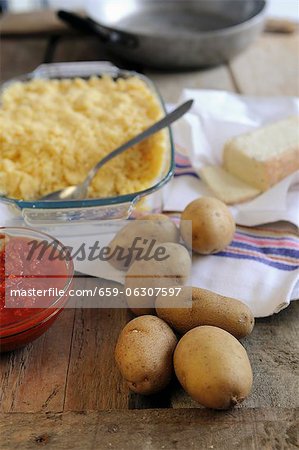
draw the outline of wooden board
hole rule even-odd
[[[146,450],[157,449],[199,450],[204,449],[259,450],[294,450],[298,448],[298,437],[299,416],[298,411],[282,408],[277,411],[267,409],[249,410],[215,413],[206,410],[190,409],[172,410],[122,411],[51,414],[9,414],[1,416],[0,434],[2,438],[2,450],[29,450],[40,447],[50,450],[114,449],[119,450],[146,449]]]
[[[131,316],[126,310],[66,309],[47,334],[25,348],[0,357],[0,405],[1,415],[0,442],[1,450],[28,449],[45,446],[50,449],[112,448],[121,449],[132,448],[225,449],[298,449],[298,416],[299,368],[298,329],[299,303],[295,302],[283,312],[270,318],[258,320],[252,336],[244,341],[254,368],[255,377],[252,395],[236,411],[224,412],[208,411],[196,404],[184,393],[175,380],[163,393],[148,397],[130,394],[115,366],[113,352],[118,333]],[[147,72],[158,85],[166,101],[176,102],[183,87],[222,89],[253,95],[296,95],[298,91],[298,68],[295,55],[297,49],[296,36],[279,36],[267,34],[228,66],[193,72],[176,74]],[[89,36],[69,37],[65,35],[57,40],[48,38],[6,38],[1,41],[1,80],[6,79],[32,69],[45,60],[50,61],[90,60],[109,57],[100,50],[97,40]],[[88,279],[85,286],[106,283],[102,280]]]
[[[64,410],[76,411],[89,410],[124,409],[128,409],[129,392],[114,363],[114,349],[118,335],[130,317],[126,309],[76,309],[75,314],[73,338],[71,343],[65,393]],[[86,283],[86,288],[93,288],[97,285],[104,287],[111,287],[113,283],[91,278]],[[80,282],[80,288],[84,287]]]
[[[33,13],[31,12],[12,14],[4,14],[0,20],[0,28],[2,36],[6,36],[21,37],[31,35],[48,35],[52,33],[57,33],[61,34],[64,33],[71,34],[71,29],[56,17],[55,11],[49,10],[40,10]]]
[[[5,412],[68,411],[117,409],[140,409],[146,407],[167,407],[178,408],[199,407],[183,391],[175,381],[166,391],[153,397],[130,395],[115,366],[113,353],[119,331],[130,318],[126,310],[109,309],[111,310],[77,309],[74,314],[74,310],[66,310],[54,326],[42,337],[34,343],[19,351],[2,355],[0,360],[1,410]],[[299,314],[299,303],[294,301],[288,309],[270,318],[257,320],[253,334],[243,342],[248,351],[254,372],[254,385],[252,394],[240,408],[257,408],[270,407],[274,410],[278,408],[297,408],[299,404],[298,394],[299,390],[299,334],[298,330]]]
[[[74,311],[70,309],[64,311],[53,326],[41,337],[38,340],[22,349],[1,355],[0,364],[0,407],[1,411],[12,412],[63,411],[66,382],[68,370],[70,346],[71,345],[74,320]]]
[[[93,37],[87,36],[82,36],[81,38],[76,40],[76,45],[74,45],[74,39],[69,37],[61,37],[59,41],[53,54],[53,58],[52,62],[79,61],[105,60],[109,58],[105,49],[103,45],[100,40]]]
[[[34,39],[29,38],[22,40],[21,44],[19,39],[2,39],[0,47],[0,81],[1,83],[11,78],[31,71],[44,61],[44,57],[46,52],[48,42],[48,38]]]
[[[235,87],[229,71],[226,66],[221,66],[215,68],[197,71],[178,73],[162,73],[150,71],[146,71],[146,73],[157,85],[162,95],[166,102],[177,102],[183,89],[219,89],[231,91],[235,91]]]

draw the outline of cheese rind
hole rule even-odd
[[[285,177],[299,169],[299,116],[295,116],[266,126],[246,134],[230,139],[224,147],[223,162],[225,169],[233,175],[253,186],[260,190],[265,191]]]
[[[227,204],[234,204],[244,202],[256,197],[261,191],[249,185],[238,178],[232,175],[219,166],[206,166],[200,170],[200,175],[203,181],[204,181],[214,194],[215,196]]]

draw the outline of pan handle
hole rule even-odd
[[[98,36],[104,43],[115,44],[121,45],[130,48],[135,48],[138,46],[138,42],[137,38],[133,35],[115,30],[107,28],[98,24],[88,17],[84,18],[77,14],[72,13],[68,11],[60,10],[57,12],[57,16],[64,22],[69,25],[73,28],[80,31],[92,33]]]

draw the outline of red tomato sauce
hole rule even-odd
[[[16,324],[32,317],[52,306],[60,297],[57,293],[58,290],[65,291],[65,287],[69,277],[66,260],[62,256],[53,260],[53,247],[46,248],[42,255],[38,249],[30,255],[32,239],[21,237],[17,237],[0,235],[0,327]],[[34,295],[33,288],[36,290],[43,290],[43,295]],[[18,295],[12,290],[22,290],[22,296]],[[48,288],[52,288],[52,294],[45,292]],[[31,294],[26,295],[31,289]],[[58,249],[56,255],[58,255]]]

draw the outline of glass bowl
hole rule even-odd
[[[18,215],[22,215],[28,225],[32,225],[62,222],[74,222],[110,219],[124,219],[129,217],[139,203],[140,209],[146,212],[158,212],[162,210],[162,198],[161,189],[172,177],[174,173],[174,147],[171,129],[168,128],[168,143],[163,171],[153,185],[146,189],[141,191],[114,197],[50,202],[42,201],[26,201],[0,196],[0,201],[8,205]],[[1,92],[9,85],[17,81],[27,81],[35,78],[54,79],[73,78],[77,77],[88,78],[93,75],[99,76],[108,75],[116,79],[136,76],[144,81],[158,99],[164,112],[165,105],[158,91],[149,78],[136,72],[122,70],[106,62],[77,62],[75,63],[67,63],[45,64],[40,66],[32,72],[10,80],[4,83],[1,88]]]
[[[51,266],[53,259],[47,258],[26,259],[30,253],[25,251],[21,256],[18,251],[20,245],[26,244],[33,241],[38,243],[42,242],[49,246],[49,251],[55,249],[59,252],[63,252],[65,248],[59,241],[46,234],[32,229],[19,227],[0,227],[0,237],[9,247],[9,255],[4,257],[0,246],[0,352],[6,352],[23,346],[31,342],[43,334],[55,321],[64,308],[68,299],[69,291],[72,285],[74,270],[73,263],[70,258],[62,258],[59,263],[55,259],[55,266]],[[55,291],[53,297],[38,297],[38,303],[31,307],[24,303],[19,307],[12,307],[12,301],[21,302],[16,293],[12,300],[7,301],[7,284],[13,288],[41,286],[41,280],[47,280],[47,286],[59,286],[59,296]],[[43,274],[30,277],[26,272],[27,268],[24,264],[25,260],[35,264],[41,260],[38,272]],[[59,271],[58,276],[53,275],[52,270],[59,268],[65,272]],[[22,265],[18,265],[15,260],[22,261]],[[9,265],[13,268],[13,275],[10,270]],[[36,272],[31,265],[31,269],[35,275]],[[38,279],[38,285],[33,284]],[[27,283],[22,285],[24,279]],[[14,255],[12,249],[16,250]],[[33,302],[31,296],[29,301]]]

